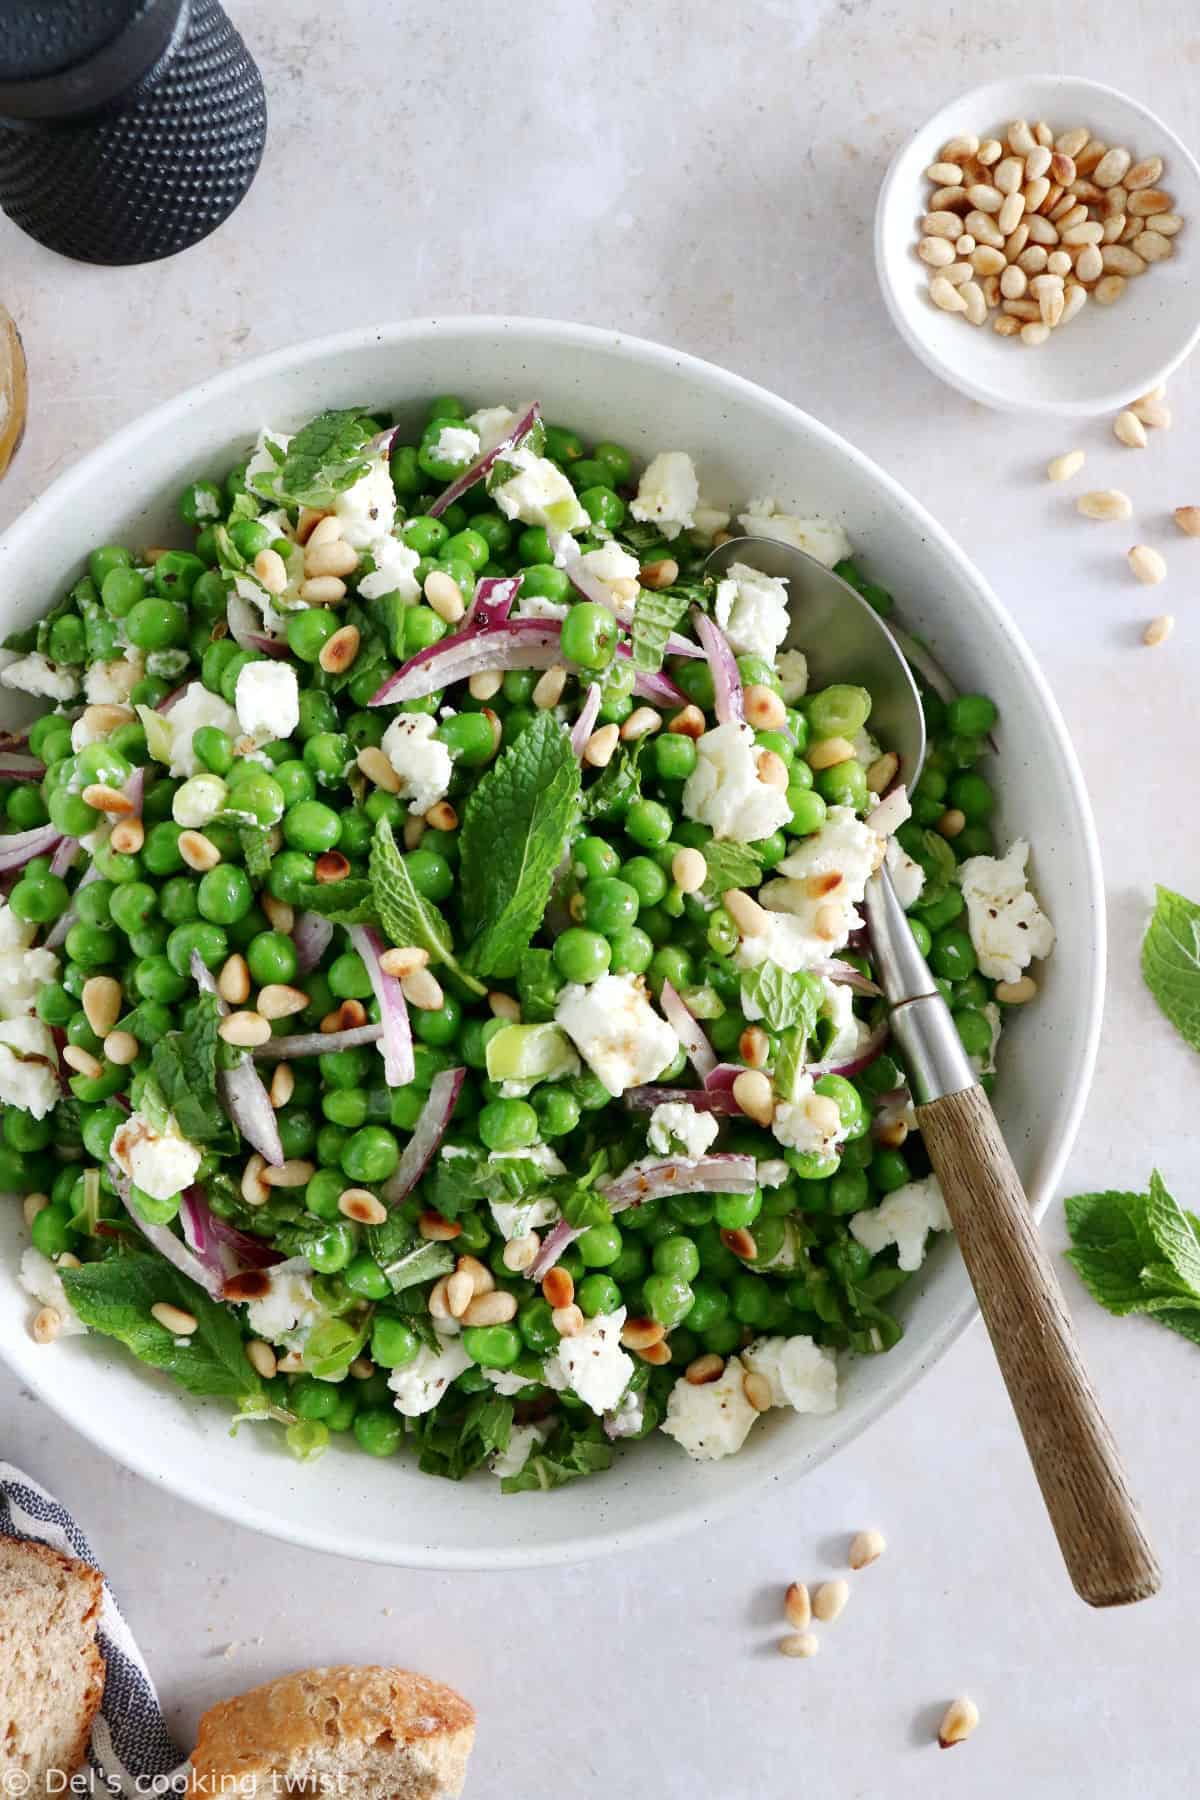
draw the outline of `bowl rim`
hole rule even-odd
[[[1097,398],[1077,401],[1016,398],[1000,387],[959,374],[942,358],[926,335],[914,327],[898,300],[884,241],[889,213],[899,199],[900,164],[920,139],[970,103],[983,111],[992,96],[1018,88],[1051,84],[1062,92],[1114,100],[1136,112],[1159,137],[1161,148],[1186,165],[1200,193],[1200,164],[1171,127],[1147,105],[1121,90],[1093,79],[1045,72],[997,78],[969,89],[948,100],[908,135],[892,156],[882,181],[875,209],[873,237],[876,278],[890,318],[907,346],[932,373],[968,398],[996,410],[1048,418],[1087,419],[1118,411],[1166,379],[1186,360],[1200,339],[1200,307],[1190,334],[1181,347],[1134,384],[1112,389]]]
[[[1067,1112],[1055,1144],[1047,1152],[1032,1210],[1040,1219],[1060,1179],[1089,1095],[1099,1044],[1106,969],[1105,896],[1099,845],[1083,774],[1057,702],[1024,637],[979,570],[944,528],[875,460],[798,406],[754,382],[686,352],[620,331],[520,315],[468,315],[399,321],[310,338],[235,365],[167,399],[121,428],[60,475],[0,536],[0,557],[39,531],[43,517],[63,506],[113,460],[132,457],[191,408],[230,396],[256,380],[358,352],[370,344],[402,344],[444,334],[472,339],[514,333],[559,346],[619,352],[645,364],[665,365],[735,400],[768,409],[856,465],[940,551],[996,618],[1024,678],[1043,710],[1062,765],[1082,842],[1088,891],[1083,900],[1088,938],[1086,1031]],[[576,1542],[559,1537],[546,1544],[524,1543],[491,1550],[447,1549],[362,1538],[333,1522],[316,1526],[271,1511],[267,1504],[231,1499],[215,1480],[164,1468],[136,1444],[113,1445],[102,1420],[70,1401],[74,1389],[47,1395],[27,1361],[10,1360],[10,1348],[0,1335],[0,1357],[56,1415],[104,1453],[157,1487],[218,1517],[302,1547],[373,1563],[450,1570],[509,1570],[589,1561],[606,1554],[648,1547],[758,1502],[769,1484],[800,1476],[844,1449],[916,1386],[979,1315],[970,1287],[924,1342],[912,1369],[885,1382],[855,1420],[820,1445],[784,1450],[766,1475],[672,1507],[667,1513]]]

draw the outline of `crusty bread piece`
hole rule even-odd
[[[241,1796],[294,1791],[337,1794],[345,1800],[450,1800],[460,1794],[474,1737],[475,1717],[472,1707],[451,1688],[411,1671],[375,1666],[343,1666],[302,1671],[282,1677],[214,1707],[201,1717],[192,1764],[194,1793],[205,1796],[235,1791]]]
[[[88,1565],[44,1545],[0,1536],[0,1792],[47,1794],[49,1771],[73,1774],[85,1760],[93,1719],[102,1701],[105,1670],[95,1636],[102,1599],[103,1575]],[[55,1780],[54,1793],[63,1793],[63,1781]]]

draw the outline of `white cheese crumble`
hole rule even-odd
[[[607,587],[618,602],[628,602],[629,595],[613,585],[618,583],[637,582],[640,570],[639,560],[612,539],[598,548],[584,552],[579,559],[580,568]]]
[[[476,434],[479,440],[479,454],[486,454],[497,447],[507,436],[519,417],[517,412],[503,405],[480,409],[467,417],[466,423]]]
[[[723,1373],[717,1381],[697,1387],[681,1376],[672,1387],[661,1429],[676,1440],[693,1460],[716,1460],[739,1451],[759,1415],[744,1394],[745,1365],[735,1354],[727,1359]]]
[[[475,430],[468,423],[461,425],[444,425],[431,449],[432,455],[452,465],[469,464],[480,454],[481,442]]]
[[[247,1303],[246,1321],[254,1335],[273,1344],[299,1349],[308,1332],[323,1316],[322,1309],[313,1292],[311,1270],[285,1263],[264,1271],[270,1284],[266,1294]]]
[[[420,560],[419,554],[393,536],[385,535],[371,542],[370,550],[376,565],[374,571],[361,577],[358,586],[359,597],[367,599],[376,599],[395,592],[405,604],[415,602],[419,597],[421,589],[414,573]]]
[[[683,451],[662,451],[655,456],[642,474],[630,511],[634,520],[656,523],[665,539],[672,540],[684,529],[692,526],[699,497],[699,483],[692,458]]]
[[[569,1387],[594,1413],[603,1414],[617,1407],[634,1372],[633,1360],[621,1349],[620,1336],[627,1314],[622,1306],[614,1312],[592,1316],[575,1336],[561,1338],[556,1352],[546,1361],[545,1384],[559,1391]]]
[[[88,1328],[78,1316],[65,1291],[59,1271],[49,1259],[35,1248],[31,1246],[24,1250],[21,1260],[19,1278],[22,1287],[42,1304],[53,1308],[60,1318],[58,1337],[85,1335]]]
[[[711,827],[714,839],[759,840],[782,828],[792,814],[785,790],[769,786],[759,779],[754,732],[748,725],[732,720],[705,733],[696,743],[697,762],[683,790],[682,809],[686,817]]]
[[[758,1338],[742,1354],[742,1359],[748,1369],[763,1376],[769,1382],[772,1407],[789,1406],[799,1413],[828,1414],[837,1408],[837,1361],[833,1351],[818,1345],[808,1336]]]
[[[702,1113],[686,1102],[666,1102],[655,1107],[651,1114],[648,1131],[648,1147],[664,1156],[680,1156],[695,1158],[702,1157],[717,1138],[719,1127],[716,1118],[710,1113]]]
[[[808,1104],[814,1097],[814,1077],[806,1072],[797,1076],[794,1087],[795,1099],[777,1104],[771,1128],[777,1140],[789,1148],[822,1158],[833,1156],[845,1140],[846,1130],[839,1117],[837,1125],[830,1131],[819,1118],[826,1110],[823,1104],[817,1109],[818,1118],[814,1120]]]
[[[161,1133],[140,1112],[133,1112],[118,1128],[112,1139],[111,1152],[113,1159],[134,1184],[153,1199],[168,1200],[193,1184],[203,1153],[181,1133],[173,1116],[169,1118],[167,1131]]]
[[[89,704],[127,704],[133,686],[142,679],[145,669],[144,660],[139,650],[131,648],[122,657],[106,662],[94,663],[87,668],[84,679],[85,698]]]
[[[211,693],[200,681],[192,681],[162,720],[170,735],[170,756],[169,773],[177,779],[197,774],[201,766],[193,748],[193,738],[196,731],[205,726],[215,726],[235,741],[240,734],[238,715],[219,695]]]
[[[39,991],[57,981],[59,962],[54,952],[43,947],[23,948],[15,947],[0,949],[0,1019],[13,1020],[33,1012]]]
[[[79,684],[77,675],[69,668],[56,665],[38,653],[32,652],[9,664],[0,671],[0,683],[15,690],[60,701],[69,701],[77,695]]]
[[[518,595],[516,606],[516,616],[522,618],[537,618],[561,621],[567,617],[570,610],[570,604],[556,602],[544,596],[532,596],[525,597]]]
[[[851,545],[843,527],[838,523],[819,516],[801,517],[780,511],[773,496],[751,499],[747,512],[739,515],[739,522],[746,534],[774,539],[804,551],[829,568],[851,556]]]
[[[807,658],[800,649],[786,649],[779,654],[776,667],[781,687],[781,694],[787,706],[794,706],[806,694],[808,687],[808,671]]]
[[[507,519],[519,519],[526,525],[541,526],[549,530],[571,532],[585,528],[590,524],[589,516],[578,500],[567,476],[550,459],[538,456],[528,446],[520,445],[505,454],[502,461],[515,471],[508,479],[491,489],[491,496]]]
[[[438,1404],[452,1381],[471,1365],[471,1359],[458,1339],[440,1338],[437,1352],[422,1344],[415,1360],[392,1371],[387,1384],[395,1396],[394,1405],[397,1411],[408,1417],[415,1417],[429,1411]]]
[[[0,951],[14,948],[23,949],[31,945],[37,934],[38,927],[35,923],[22,920],[13,912],[6,899],[0,897]]]
[[[354,484],[337,495],[333,511],[342,522],[343,536],[354,548],[374,551],[377,541],[389,537],[395,525],[396,501],[387,457],[381,454],[372,461],[366,473]]]
[[[508,1445],[505,1450],[494,1452],[489,1465],[492,1473],[500,1480],[519,1474],[524,1467],[535,1447],[544,1443],[549,1434],[549,1427],[540,1421],[511,1427]]]
[[[787,579],[772,577],[741,563],[731,565],[717,587],[715,597],[716,619],[735,653],[757,656],[774,665],[777,650],[786,638],[790,625]]]
[[[291,435],[264,428],[259,434],[254,449],[246,466],[244,479],[247,488],[261,498],[274,499],[269,487],[260,484],[261,477],[274,475],[279,465],[267,445],[274,445],[280,452],[285,452],[291,440]]]
[[[1026,868],[1030,845],[1019,838],[1002,859],[982,855],[963,862],[958,874],[967,907],[969,933],[983,974],[997,980],[1015,983],[1032,960],[1049,955],[1056,941],[1055,929],[1028,888]]]
[[[261,742],[288,738],[299,724],[299,692],[296,672],[290,664],[263,659],[244,665],[237,677],[235,699],[238,722],[243,732]]]
[[[509,1201],[490,1201],[489,1205],[497,1227],[506,1241],[557,1222],[560,1216],[559,1208],[551,1196],[530,1191],[523,1197]],[[537,1144],[519,1150],[490,1152],[488,1161],[525,1160],[531,1162],[547,1176],[557,1176],[566,1173],[565,1165],[549,1145]],[[453,1147],[445,1147],[442,1152],[445,1157]]]
[[[847,806],[830,807],[820,831],[804,839],[778,866],[776,878],[764,884],[757,894],[758,901],[773,914],[787,915],[786,921],[773,921],[764,933],[743,939],[736,956],[740,966],[753,966],[769,958],[794,973],[836,954],[863,922],[855,908],[864,898],[866,883],[883,854],[883,840]],[[822,894],[809,892],[810,877],[836,875],[842,877],[837,886]]]
[[[401,780],[403,796],[409,799],[409,812],[421,816],[446,795],[452,774],[452,760],[449,748],[436,737],[437,721],[429,714],[399,714],[388,727],[383,737],[381,747]]]
[[[919,864],[905,852],[897,839],[891,838],[888,843],[885,860],[897,897],[902,908],[907,911],[917,904],[924,887],[925,873]]]
[[[629,974],[609,975],[586,987],[572,983],[562,990],[556,1008],[556,1022],[567,1032],[586,1062],[613,1097],[619,1097],[627,1089],[654,1080],[676,1056],[679,1042],[672,1027],[653,1010],[641,979]]]
[[[61,1092],[57,1075],[58,1055],[50,1027],[33,1017],[18,1017],[0,1022],[0,1103],[29,1111],[36,1120],[45,1117],[56,1105]]]
[[[698,539],[710,543],[715,534],[727,528],[731,517],[729,510],[711,506],[701,500],[693,509],[692,531]]]
[[[854,991],[848,984],[836,982],[823,978],[824,996],[821,1011],[834,1027],[834,1035],[821,1059],[834,1064],[848,1062],[854,1057],[868,1033],[868,1027],[853,1013]]]
[[[925,1256],[927,1235],[932,1231],[947,1231],[952,1227],[937,1177],[932,1175],[923,1180],[911,1182],[889,1194],[877,1207],[854,1214],[850,1220],[850,1230],[856,1241],[874,1255],[894,1244],[897,1248],[899,1269],[912,1272],[920,1268]]]

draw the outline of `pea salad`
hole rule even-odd
[[[96,1331],[244,1421],[276,1421],[297,1458],[316,1458],[335,1437],[454,1479],[486,1465],[508,1492],[549,1488],[608,1467],[622,1442],[661,1429],[698,1460],[737,1452],[764,1411],[832,1412],[842,1356],[885,1354],[902,1335],[891,1305],[949,1219],[921,1142],[859,910],[868,879],[884,860],[968,1050],[989,1084],[1004,1011],[1037,992],[1028,965],[1051,950],[1055,933],[1027,885],[1024,841],[997,853],[985,759],[997,711],[985,695],[956,695],[922,646],[906,639],[922,686],[931,750],[915,792],[897,785],[897,758],[871,737],[871,694],[850,684],[810,691],[803,648],[790,647],[787,584],[744,563],[707,577],[703,561],[732,518],[704,500],[691,457],[665,450],[638,473],[629,450],[543,421],[538,405],[468,407],[442,395],[418,435],[354,409],[322,413],[291,435],[268,429],[238,468],[192,481],[178,500],[191,549],[103,545],[39,623],[7,638],[0,683],[48,709],[0,747],[6,834],[0,837],[0,1190],[22,1194],[31,1241],[20,1262],[40,1342]],[[893,598],[858,567],[840,524],[792,515],[761,497],[733,528],[795,543],[835,569],[884,614]]]

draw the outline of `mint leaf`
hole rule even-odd
[[[411,1223],[398,1212],[393,1212],[382,1225],[368,1227],[366,1234],[368,1253],[383,1269],[394,1294],[448,1272],[455,1265],[455,1255],[447,1243],[421,1240]]]
[[[798,1026],[806,1038],[813,1031],[824,994],[820,982],[813,976],[804,972],[791,974],[769,960],[752,969],[743,971],[741,979],[743,1010],[748,1018],[764,1018],[771,1031],[779,1032]]]
[[[641,797],[640,744],[633,752],[623,746],[595,780],[581,794],[581,818],[586,822],[615,820],[623,818],[632,804]]]
[[[394,946],[425,948],[432,960],[453,970],[472,991],[481,994],[487,990],[464,971],[455,957],[450,929],[439,909],[421,895],[412,880],[405,858],[396,846],[389,822],[382,818],[377,822],[369,858],[369,877],[376,914],[384,934]]]
[[[172,1374],[191,1394],[226,1397],[238,1403],[249,1396],[264,1399],[262,1383],[246,1359],[239,1317],[233,1308],[212,1299],[165,1260],[155,1255],[132,1254],[61,1271],[67,1296],[88,1328],[119,1340],[141,1360]],[[197,1331],[180,1341],[151,1316],[150,1307],[164,1301],[179,1306],[197,1318]]]
[[[670,588],[657,591],[643,588],[638,592],[631,632],[631,661],[634,669],[653,674],[661,669],[668,636],[676,629],[691,603],[692,597],[686,589]]]
[[[1140,1310],[1147,1297],[1141,1283],[1141,1265],[1132,1266],[1126,1254],[1118,1250],[1075,1248],[1066,1255],[1094,1299],[1117,1317]]]
[[[367,924],[372,925],[379,923],[374,888],[369,880],[351,877],[337,883],[329,884],[306,882],[298,884],[298,903],[301,910],[312,911],[343,925]]]
[[[191,1021],[186,1030],[167,1033],[155,1043],[151,1055],[149,1074],[168,1110],[174,1115],[182,1135],[201,1144],[228,1135],[228,1123],[216,1097],[218,1030],[221,1014],[216,994],[200,993],[190,1007]]]
[[[365,447],[371,432],[359,409],[322,412],[292,437],[276,470],[256,478],[256,488],[280,503],[326,509],[332,507],[337,496],[365,474],[370,467]]]
[[[1116,1191],[1070,1197],[1066,1203],[1066,1218],[1073,1245],[1067,1256],[1093,1297],[1116,1317],[1140,1312],[1200,1344],[1200,1220],[1177,1205],[1155,1170],[1148,1195]]]
[[[1184,1312],[1174,1312],[1157,1315],[1157,1321],[1200,1346],[1200,1306]]]
[[[501,1487],[504,1494],[526,1491],[546,1491],[559,1487],[572,1480],[609,1468],[613,1460],[613,1446],[604,1438],[601,1422],[595,1418],[576,1432],[564,1421],[546,1444],[534,1447],[523,1468],[516,1474],[503,1479]]]
[[[798,1099],[800,1078],[803,1074],[806,1064],[807,1033],[799,1027],[790,1027],[780,1034],[773,1073],[776,1090],[785,1101],[793,1103]]]
[[[523,953],[542,921],[556,870],[561,862],[579,812],[580,770],[567,736],[553,712],[541,712],[485,774],[468,799],[462,828],[459,885],[464,926],[472,941],[468,959],[474,972],[511,979]]]
[[[1145,982],[1163,1014],[1192,1048],[1200,1051],[1200,907],[1174,891],[1158,886],[1155,907],[1143,941],[1141,965]]]
[[[533,1023],[551,1022],[555,1017],[557,997],[563,983],[554,966],[552,952],[546,948],[531,947],[522,952],[517,972],[517,985],[523,1019]]]
[[[269,872],[273,858],[269,833],[264,827],[242,827],[238,833],[246,871],[253,882],[260,883],[264,881]]]
[[[1166,1189],[1156,1169],[1151,1176],[1147,1208],[1148,1225],[1156,1244],[1177,1280],[1187,1288],[1200,1304],[1200,1246],[1195,1225]]]
[[[1112,1190],[1070,1197],[1065,1202],[1066,1220],[1072,1240],[1080,1248],[1119,1251],[1139,1267],[1156,1254],[1156,1245],[1147,1221],[1147,1196],[1136,1193]]]
[[[758,886],[762,875],[762,858],[749,844],[731,840],[712,840],[702,847],[708,871],[700,892],[705,898],[719,903],[723,894],[731,889]]]
[[[418,1445],[418,1465],[422,1471],[455,1480],[461,1479],[497,1451],[508,1447],[513,1419],[513,1403],[490,1388],[466,1398],[465,1405],[458,1405],[460,1395],[453,1390],[437,1407],[410,1425],[408,1434]]]

